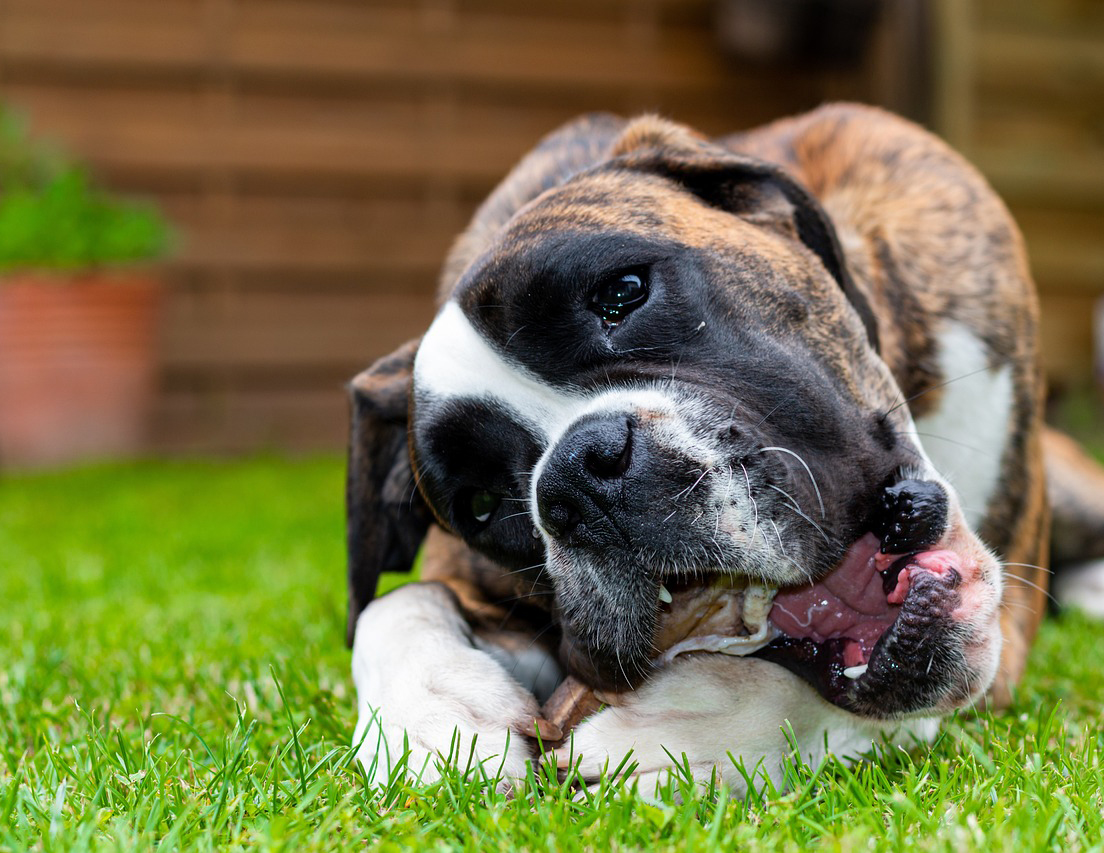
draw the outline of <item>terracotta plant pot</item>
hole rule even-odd
[[[160,287],[152,274],[133,271],[106,271],[87,273],[18,273],[0,277],[0,467],[12,468],[45,466],[82,460],[133,455],[145,449],[155,381],[154,348]]]

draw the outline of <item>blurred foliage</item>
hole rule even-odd
[[[1097,384],[1077,383],[1063,388],[1053,393],[1048,401],[1047,420],[1054,426],[1073,437],[1098,459],[1104,460],[1104,394]]]
[[[160,213],[150,205],[117,199],[95,187],[84,167],[70,161],[51,148],[29,138],[24,122],[8,110],[0,107],[0,270],[27,268],[70,269],[151,260],[166,254],[170,230]]]

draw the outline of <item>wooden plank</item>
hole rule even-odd
[[[1031,31],[1065,32],[1072,34],[1091,32],[1104,33],[1104,5],[1097,0],[973,0],[977,7],[979,21],[986,25],[995,24]]]
[[[1090,295],[1073,295],[1043,294],[1041,300],[1041,312],[1040,333],[1045,369],[1051,380],[1065,383],[1085,381],[1093,376],[1093,314],[1097,297]]]
[[[305,121],[301,109],[266,113],[243,106],[243,116],[212,115],[196,92],[89,93],[84,105],[78,107],[75,96],[22,97],[14,90],[9,102],[29,113],[39,134],[64,139],[69,147],[99,166],[118,171],[216,171],[248,174],[267,173],[293,174],[309,180],[313,176],[338,176],[363,181],[379,176],[412,179],[488,181],[502,175],[548,126],[544,121],[520,121],[503,135],[503,126],[467,122],[443,134],[431,134],[432,123],[395,115],[384,104],[358,121],[351,110],[335,117],[317,109],[314,121]]]
[[[933,63],[933,118],[936,130],[956,148],[966,150],[971,139],[973,104],[972,80],[974,75],[972,39],[973,0],[933,0],[936,54]]]
[[[4,87],[5,100],[25,107],[58,134],[91,133],[97,129],[102,139],[112,139],[110,125],[125,124],[160,137],[183,136],[188,144],[233,126],[258,127],[263,134],[297,132],[371,136],[440,133],[441,129],[482,128],[485,136],[506,136],[527,145],[581,112],[601,111],[630,112],[638,108],[660,109],[707,132],[727,133],[816,103],[819,90],[805,81],[781,81],[766,94],[761,81],[739,78],[724,86],[722,104],[712,96],[698,99],[688,92],[658,93],[625,91],[619,98],[582,90],[555,97],[543,97],[519,103],[511,90],[470,88],[444,94],[425,88],[411,90],[374,87],[359,91],[330,91],[325,95],[291,86],[278,88],[244,85],[235,87],[228,103],[216,102],[202,85],[181,83],[144,86],[130,84],[8,78]]]
[[[136,68],[196,74],[213,57],[235,72],[279,75],[494,82],[509,85],[672,87],[711,87],[727,72],[718,51],[709,48],[708,33],[664,30],[650,46],[646,62],[630,27],[621,22],[594,21],[582,26],[536,9],[527,17],[486,15],[435,18],[417,7],[383,8],[364,5],[292,2],[236,3],[226,29],[213,34],[200,6],[187,3],[187,11],[160,15],[173,4],[102,0],[94,4],[57,0],[11,0],[5,7],[0,49],[8,62],[96,67],[120,70]]]
[[[434,314],[432,290],[404,294],[367,292],[355,290],[313,291],[304,289],[269,291],[258,289],[174,291],[164,312],[161,329],[160,360],[167,370],[206,370],[215,375],[221,370],[250,368],[276,371],[337,365],[354,371],[424,332]]]
[[[346,395],[340,384],[336,382],[332,387],[313,390],[278,391],[274,390],[251,391],[244,389],[204,392],[169,392],[161,396],[153,420],[153,446],[158,452],[176,454],[238,453],[274,449],[303,451],[338,450],[346,445],[348,415]]]
[[[1099,244],[1040,243],[1036,240],[1035,247],[1031,252],[1031,266],[1036,283],[1041,291],[1067,294],[1073,292],[1104,293],[1104,255]]]
[[[1104,202],[1098,211],[1031,205],[1017,205],[1012,207],[1012,212],[1024,235],[1033,272],[1040,289],[1058,295],[1087,297],[1093,294],[1104,293],[1104,241],[1100,240],[1104,232]]]
[[[20,63],[128,68],[143,67],[149,71],[182,70],[197,72],[209,58],[210,31],[204,16],[203,4],[198,2],[142,2],[138,0],[97,0],[93,3],[65,2],[58,0],[6,0],[0,12],[0,53],[6,63]]]
[[[974,141],[976,145],[1029,150],[1048,149],[1081,156],[1094,156],[1104,162],[1104,140],[1099,132],[1104,120],[1104,32],[1096,36],[1082,34],[1060,36],[1049,33],[983,30],[977,34],[977,113]]]
[[[1056,101],[1052,101],[1045,107],[1033,109],[1027,103],[1013,104],[992,98],[984,110],[979,110],[975,121],[974,144],[981,149],[1001,149],[1011,155],[1021,152],[1023,157],[1034,157],[1036,152],[1047,152],[1051,155],[1073,155],[1083,159],[1092,158],[1104,162],[1104,145],[1099,142],[1098,121],[1104,121],[1104,108],[1089,106],[1066,109]]]
[[[1028,30],[979,28],[974,40],[976,65],[980,81],[995,89],[999,86],[1013,96],[1018,92],[1034,92],[1041,86],[1048,87],[1043,91],[1051,91],[1056,82],[1064,91],[1083,86],[1094,89],[1104,81],[1104,30],[1097,33],[1060,34]]]
[[[306,22],[317,20],[304,14],[302,26],[292,26],[277,17],[281,4],[248,6],[232,47],[234,65],[243,69],[316,74],[454,79],[459,82],[492,80],[516,85],[580,85],[649,87],[656,88],[710,86],[725,72],[718,50],[703,49],[702,33],[662,32],[650,46],[646,62],[624,23],[591,22],[584,27],[547,14],[523,18],[463,16],[452,26],[428,27],[415,9],[408,15],[381,15],[377,10],[359,9],[338,27],[306,26]]]
[[[1065,204],[1093,209],[1098,208],[1104,195],[1104,159],[1091,154],[1077,154],[1040,147],[1031,149],[1022,148],[1009,150],[997,145],[989,145],[975,149],[972,160],[986,175],[1002,195],[1013,201],[1052,204]]]
[[[419,101],[383,96],[320,99],[312,96],[237,93],[228,109],[213,109],[209,97],[191,87],[157,88],[61,86],[25,83],[6,86],[7,102],[28,113],[38,135],[57,139],[108,174],[130,183],[149,183],[150,176],[171,175],[171,182],[201,185],[197,178],[185,182],[181,175],[211,172],[234,175],[237,182],[297,184],[354,182],[364,185],[388,181],[461,183],[489,189],[540,137],[594,104],[565,102],[552,106],[518,105],[506,98],[462,97],[447,107],[431,98]],[[725,132],[769,118],[779,105],[748,99],[737,115],[689,102],[673,112],[706,132]]]
[[[162,207],[182,233],[176,265],[186,267],[220,267],[228,269],[284,270],[289,273],[327,273],[358,272],[370,275],[386,271],[406,271],[432,281],[455,237],[467,225],[472,205],[460,203],[435,203],[430,199],[409,196],[373,198],[318,196],[303,197],[251,194],[231,197],[215,212],[204,198],[195,195],[162,197]]]
[[[1100,244],[1104,229],[1104,199],[1096,209],[1086,208],[1082,209],[1067,205],[1042,206],[1038,204],[1022,205],[1012,204],[1010,210],[1025,235],[1030,250],[1034,241],[1057,243],[1063,240],[1072,245]]]

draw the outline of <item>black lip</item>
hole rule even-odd
[[[818,643],[806,638],[782,637],[752,655],[777,664],[806,680],[829,702],[858,715],[879,719],[890,719],[935,708],[939,701],[955,691],[955,676],[965,665],[959,631],[948,615],[959,603],[957,572],[943,579],[925,572],[912,579],[909,592],[898,616],[876,643],[868,658],[866,672],[854,680],[844,675],[843,650],[846,640],[842,639]],[[904,556],[886,572],[896,577],[910,558]]]
[[[829,702],[844,708],[848,707],[848,679],[843,673],[843,639],[831,640],[819,644],[810,639],[782,637],[751,655],[779,665],[811,684]]]

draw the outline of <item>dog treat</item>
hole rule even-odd
[[[660,597],[664,604],[661,608],[660,623],[656,644],[661,653],[656,662],[660,664],[668,663],[680,654],[697,651],[737,655],[748,655],[768,645],[775,637],[775,631],[767,620],[776,591],[743,577],[721,575],[711,584],[694,586],[672,593],[662,586]]]
[[[563,736],[559,741],[553,742],[544,741],[544,746],[560,746],[568,737],[570,732],[582,719],[598,710],[602,704],[590,688],[574,677],[569,675],[557,688],[541,708],[542,718],[560,729]]]
[[[751,654],[769,644],[777,636],[767,619],[776,591],[742,577],[720,576],[710,584],[692,586],[672,593],[663,586],[659,595],[662,604],[656,644],[661,653],[655,660],[656,665],[666,664],[679,655],[691,652],[708,652],[735,655]],[[542,737],[543,745],[555,747],[567,741],[572,729],[585,718],[599,709],[603,703],[591,688],[572,676],[567,676],[541,708],[541,719],[563,734],[558,742]]]

